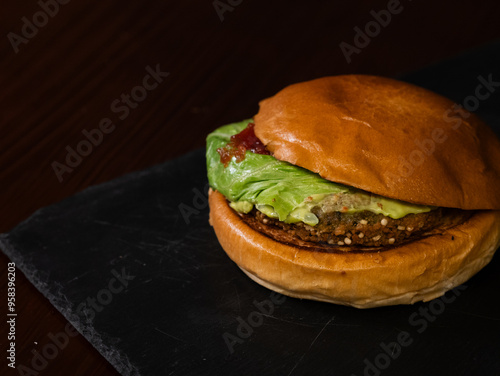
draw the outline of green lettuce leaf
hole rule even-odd
[[[257,154],[247,151],[243,160],[237,163],[233,157],[226,167],[222,164],[217,149],[225,147],[230,142],[230,137],[242,131],[252,120],[250,119],[220,127],[208,135],[206,156],[207,162],[208,178],[210,186],[220,192],[230,201],[234,203],[250,203],[256,205],[258,209],[269,215],[278,217],[280,221],[295,221],[288,216],[296,209],[303,208],[306,199],[317,198],[321,199],[327,195],[340,193],[362,195],[368,198],[369,205],[350,208],[349,212],[368,210],[398,218],[412,212],[423,212],[431,210],[427,207],[414,205],[373,195],[351,187],[331,182],[310,171],[283,161],[278,160],[272,156]],[[381,210],[381,205],[377,205],[380,201],[389,211]]]

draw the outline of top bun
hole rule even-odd
[[[387,78],[361,75],[346,75],[322,78],[289,86],[272,97],[260,102],[260,109],[255,118],[255,132],[276,158],[302,167],[319,174],[325,179],[354,187],[383,196],[413,203],[470,210],[481,209],[500,209],[500,142],[491,129],[476,116],[462,109],[448,99],[417,86]]]

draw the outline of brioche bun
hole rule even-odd
[[[260,102],[260,109],[255,118],[255,133],[276,158],[310,170],[333,182],[341,183],[383,196],[417,204],[473,210],[484,209],[500,209],[500,196],[497,191],[500,184],[500,142],[491,129],[475,115],[465,111],[453,118],[455,104],[450,100],[420,87],[388,78],[360,75],[346,75],[322,78],[289,86],[272,97]]]
[[[420,301],[429,301],[442,295],[447,291],[465,282],[487,264],[500,244],[500,211],[479,211],[466,222],[444,232],[440,235],[431,236],[402,246],[379,252],[365,253],[336,253],[314,252],[278,242],[249,227],[229,206],[224,196],[218,192],[209,190],[210,222],[222,247],[231,259],[254,281],[272,290],[292,297],[310,299],[363,308],[401,304],[410,304]]]
[[[216,191],[209,191],[210,221],[222,246],[231,259],[252,279],[265,287],[292,297],[304,298],[363,308],[428,301],[465,282],[487,264],[500,244],[500,142],[491,129],[473,114],[459,108],[446,98],[416,86],[386,78],[358,75],[349,75],[323,78],[289,86],[274,96],[261,102],[259,112],[255,117],[255,133],[274,157],[317,173],[325,179],[358,188],[379,195],[416,204],[470,210],[471,218],[452,228],[438,228],[437,234],[417,239],[396,247],[385,247],[369,252],[318,252],[279,242],[249,227],[237,213],[230,208],[225,197]]]

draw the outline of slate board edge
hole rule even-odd
[[[10,260],[16,264],[16,270],[20,270],[30,282],[71,324],[119,373],[125,376],[140,376],[139,370],[129,361],[128,356],[104,344],[102,339],[92,324],[86,323],[86,330],[77,315],[72,314],[74,308],[62,295],[58,296],[42,289],[45,284],[37,271],[29,267],[22,256],[9,241],[9,233],[2,233],[0,236],[0,249]],[[21,222],[8,232],[12,232],[33,220],[54,205],[67,200],[72,200],[75,196],[86,194],[104,189],[109,185],[114,185],[118,183],[122,183],[128,180],[137,180],[146,175],[154,173],[162,170],[165,164],[170,164],[182,159],[188,159],[205,149],[201,148],[156,165],[151,166],[146,169],[129,172],[123,175],[105,182],[88,187],[78,192],[73,195],[36,210],[33,214]]]
[[[22,257],[9,242],[7,234],[0,234],[0,248],[7,257],[16,264],[16,270],[21,270],[25,276],[35,287],[41,293],[46,297],[49,301],[92,346],[121,374],[125,376],[140,376],[139,371],[130,362],[127,356],[104,344],[102,338],[94,328],[92,324],[86,324],[85,331],[83,330],[84,326],[76,315],[72,314],[74,310],[71,303],[66,300],[62,295],[58,296],[42,288],[45,284],[39,276],[37,271],[33,269],[26,263]]]

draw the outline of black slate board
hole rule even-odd
[[[460,288],[446,295],[448,302],[438,299],[429,303],[364,310],[276,296],[247,278],[225,255],[208,223],[204,150],[199,150],[175,160],[88,189],[55,205],[40,210],[9,233],[0,236],[0,247],[25,275],[52,303],[123,375],[443,375],[500,375],[500,313],[497,299],[499,288],[500,261],[498,256],[480,273]],[[479,74],[500,81],[500,44],[495,44],[402,78],[446,95],[460,103],[476,89]],[[500,89],[487,100],[481,102],[477,112],[500,133]],[[274,299],[272,313],[260,315],[254,303]],[[388,350],[391,357],[382,349],[399,338],[402,346]],[[123,288],[114,273],[128,276]],[[223,338],[234,340],[240,334],[231,351]],[[91,299],[97,299],[95,308],[91,307]],[[255,328],[243,327],[250,321]]]

